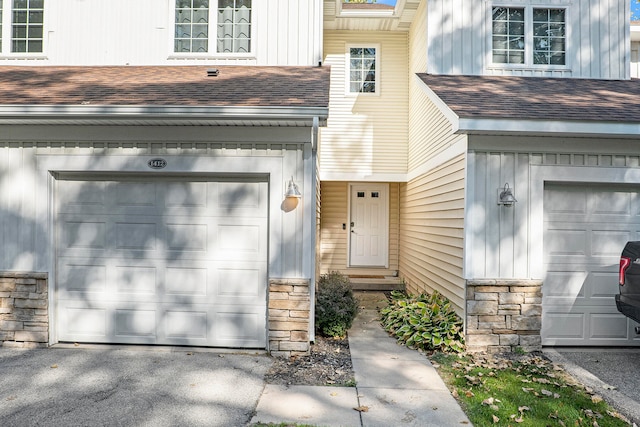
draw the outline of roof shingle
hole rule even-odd
[[[587,121],[640,123],[640,80],[609,80],[499,76],[468,76],[434,75],[419,73],[419,77],[459,118],[474,118],[530,120]]]
[[[61,105],[188,106],[289,107],[328,107],[330,67],[307,67],[301,66],[279,67],[247,66],[104,66],[96,67],[0,66],[0,105]],[[207,77],[207,70],[217,68],[219,73],[217,77]]]

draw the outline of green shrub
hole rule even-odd
[[[427,350],[437,350],[445,352],[460,352],[464,350],[463,321],[453,310],[449,300],[437,292],[430,294],[422,294],[418,296],[412,296],[393,291],[390,306],[381,310],[383,327],[400,341],[412,348]]]
[[[349,278],[335,271],[321,276],[319,280],[316,295],[316,303],[315,312],[316,330],[325,336],[336,337],[341,337],[345,335],[347,331],[351,326],[357,312],[358,303],[353,294]]]

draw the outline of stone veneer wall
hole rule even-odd
[[[468,280],[467,288],[466,332],[465,336],[467,351],[474,352],[509,352],[519,348],[525,351],[532,351],[541,350],[542,289],[542,281],[536,280]]]
[[[301,355],[308,355],[310,351],[310,312],[311,306],[309,284],[309,280],[303,279],[270,279],[269,284],[268,319],[269,331],[269,350],[271,355],[279,357],[289,357]]]
[[[0,272],[0,341],[4,347],[47,347],[49,340],[48,291],[48,277],[46,273],[26,273]]]

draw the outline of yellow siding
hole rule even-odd
[[[407,169],[408,109],[408,38],[407,33],[327,31],[324,38],[325,65],[331,66],[331,85],[328,126],[321,129],[320,162],[322,179],[343,180],[376,179],[376,174],[405,174]],[[347,64],[347,46],[353,44],[379,44],[379,95],[346,95],[345,76]],[[380,175],[379,181],[385,181],[389,179]]]
[[[405,184],[401,184],[400,193],[400,276],[405,280],[408,292],[417,293],[438,291],[450,299],[460,315],[464,314],[465,282],[463,275],[465,167],[467,157],[463,154]]]
[[[320,222],[320,242],[321,274],[331,271],[340,271],[344,273],[367,274],[366,268],[351,269],[347,267],[348,257],[348,230],[343,230],[341,225],[347,223],[349,218],[348,205],[349,182],[322,181],[321,186],[321,198],[322,214]],[[398,270],[399,242],[399,183],[389,183],[389,268],[381,272],[376,268],[377,274],[389,274],[394,271]]]
[[[427,1],[423,1],[420,5],[411,26],[409,38],[410,64],[410,71],[411,75],[416,73],[427,72]]]

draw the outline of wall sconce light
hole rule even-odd
[[[508,207],[513,206],[517,201],[508,183],[505,183],[504,187],[498,189],[498,205],[502,205]]]
[[[285,198],[290,199],[290,198],[294,198],[298,199],[302,197],[297,185],[294,181],[292,177],[288,184],[288,188],[285,194]]]

